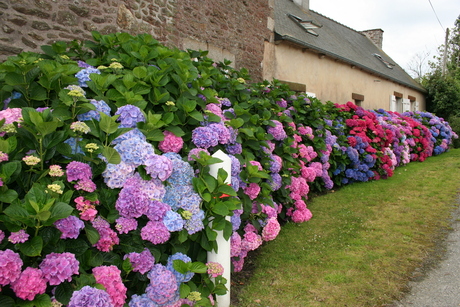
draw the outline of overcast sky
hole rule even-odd
[[[380,28],[384,31],[383,38],[383,50],[397,63],[407,71],[411,60],[417,55],[429,52],[431,56],[438,55],[438,47],[444,43],[446,28],[453,28],[456,19],[460,14],[460,0],[430,0],[434,8],[435,14],[429,0],[327,0],[310,0],[310,9],[358,31]]]

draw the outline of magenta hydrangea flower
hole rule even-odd
[[[222,265],[220,263],[214,262],[207,262],[206,265],[207,269],[207,273],[212,277],[214,278],[220,276],[224,273],[224,269]]]
[[[8,239],[8,241],[9,241],[14,244],[23,243],[27,241],[29,237],[29,234],[26,233],[24,229],[22,229],[17,232],[15,232],[11,233]]]
[[[15,292],[16,296],[24,300],[32,301],[37,294],[41,294],[45,293],[46,287],[46,281],[43,277],[43,273],[40,269],[29,267],[27,267],[20,275],[18,279],[11,284],[11,289]]]
[[[231,252],[230,250],[231,257],[238,257],[241,251],[241,241],[242,241],[241,237],[237,232],[233,232],[233,233],[230,239],[231,241],[230,240]]]
[[[66,173],[68,182],[82,180],[87,180],[91,179],[92,175],[92,171],[90,166],[88,164],[81,162],[76,161],[72,161],[67,165],[66,169]]]
[[[95,208],[95,205],[99,204],[98,200],[93,202],[84,198],[83,196],[79,196],[74,200],[76,204],[76,209],[81,212],[80,213],[80,218],[83,220],[89,221],[93,221],[96,216],[98,212]]]
[[[169,270],[161,264],[156,264],[148,274],[148,278],[150,279],[150,284],[147,286],[146,291],[147,296],[155,303],[159,305],[164,305],[168,303],[171,303],[178,299],[176,295],[176,291],[178,288],[178,284],[175,275]]]
[[[54,223],[55,227],[62,232],[61,236],[59,237],[62,239],[75,239],[79,236],[81,229],[85,228],[84,222],[79,219],[78,217],[70,215],[69,217],[62,219],[59,220]]]
[[[4,286],[9,284],[13,282],[18,279],[21,273],[21,269],[23,262],[19,254],[9,249],[3,250],[5,251],[0,250],[0,285]]]
[[[164,243],[169,240],[170,236],[170,233],[162,221],[149,221],[141,230],[141,238],[144,240],[151,242],[153,244],[160,244]]]
[[[0,111],[0,120],[5,119],[4,126],[12,123],[21,121],[22,117],[22,109],[20,108],[10,108]],[[7,133],[4,131],[0,133],[0,136],[3,136]]]
[[[0,231],[0,243],[4,240],[5,236],[5,234],[1,229]]]
[[[127,297],[126,295],[127,289],[124,285],[121,278],[121,272],[116,266],[112,265],[110,266],[103,266],[95,267],[92,271],[97,283],[102,284],[106,288],[106,292],[109,294],[112,303],[114,307],[123,307]]]
[[[44,279],[51,285],[58,285],[66,280],[70,282],[72,279],[72,275],[79,275],[79,261],[76,259],[74,254],[67,252],[59,254],[60,253],[51,253],[46,255],[45,259],[41,262],[39,266],[43,273]]]
[[[262,230],[262,239],[265,241],[270,241],[275,239],[279,233],[280,231],[280,225],[276,217],[272,217],[267,220],[267,224],[265,226]]]
[[[114,307],[112,303],[110,295],[106,291],[88,286],[84,286],[83,288],[77,291],[73,292],[72,296],[68,305],[68,307],[87,307],[91,306],[104,307]]]
[[[184,143],[182,138],[167,130],[163,132],[164,136],[164,140],[159,142],[158,147],[162,152],[173,152],[178,153],[182,148]]]
[[[296,223],[299,223],[307,221],[311,219],[312,215],[311,211],[307,208],[306,208],[302,210],[295,210],[292,214],[292,221]]]
[[[153,255],[151,253],[149,249],[146,248],[140,253],[133,252],[126,255],[125,255],[123,259],[129,258],[133,268],[133,271],[138,272],[142,274],[146,273],[152,269],[155,263],[155,259]]]

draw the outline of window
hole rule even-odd
[[[359,94],[355,93],[352,93],[352,98],[354,101],[355,105],[362,107],[362,103],[364,100],[364,95]]]
[[[380,55],[376,53],[373,54],[373,55],[384,64],[387,68],[392,69],[396,65],[393,63],[391,63],[387,61]]]
[[[288,16],[301,27],[308,33],[314,35],[314,36],[318,36],[320,35],[316,32],[314,30],[322,27],[323,26],[317,23],[312,20],[304,20],[301,18],[297,16],[290,14]]]
[[[419,105],[417,100],[416,102],[416,97],[409,95],[408,94],[408,98],[410,102],[410,111],[419,111]]]
[[[395,91],[394,93],[395,101],[395,111],[399,113],[403,113],[405,111],[403,105],[403,94]]]

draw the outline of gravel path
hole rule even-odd
[[[405,298],[398,302],[396,302],[391,307],[451,307],[460,306],[460,208],[453,213],[453,220],[452,227],[453,231],[448,234],[445,244],[446,250],[446,254],[437,265],[427,272],[427,276],[420,281],[410,282],[411,291]]]

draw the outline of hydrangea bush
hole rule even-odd
[[[216,295],[226,294],[226,281],[220,264],[206,261],[207,252],[219,250],[216,241],[218,230],[230,241],[233,270],[240,271],[249,252],[276,238],[284,221],[305,222],[313,216],[307,205],[310,196],[345,184],[391,177],[395,167],[444,152],[456,136],[445,121],[432,114],[421,112],[402,114],[380,110],[366,110],[351,103],[339,105],[295,94],[277,81],[251,84],[246,70],[234,71],[229,62],[215,63],[202,52],[171,49],[161,45],[149,35],[131,36],[125,33],[104,35],[94,32],[92,42],[57,43],[42,47],[44,53],[22,53],[0,64],[0,100],[4,104],[0,114],[0,264],[1,306],[61,306],[212,306]],[[231,173],[220,170],[216,179],[209,174],[209,166],[221,160],[211,157],[218,149],[227,153],[232,161]]]

